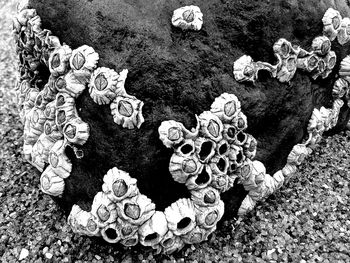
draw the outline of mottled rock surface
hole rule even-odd
[[[106,66],[120,71],[125,68],[130,71],[125,85],[127,92],[145,102],[143,113],[145,121],[140,130],[126,130],[114,123],[108,106],[100,106],[94,103],[86,90],[77,101],[77,108],[82,119],[91,126],[90,140],[82,147],[85,157],[77,160],[72,153],[73,170],[71,175],[66,181],[65,193],[60,203],[68,212],[74,202],[88,209],[95,194],[100,191],[104,174],[115,165],[137,179],[140,190],[155,202],[158,210],[162,210],[180,197],[189,196],[186,187],[173,181],[168,169],[168,165],[172,151],[163,146],[158,137],[158,127],[162,121],[172,119],[184,123],[188,128],[195,127],[195,115],[209,109],[214,98],[225,92],[234,93],[241,100],[243,112],[247,115],[249,126],[247,132],[253,135],[258,141],[257,159],[266,165],[268,173],[272,174],[283,166],[292,147],[306,135],[306,127],[314,107],[331,107],[332,102],[331,91],[341,59],[348,55],[349,45],[341,46],[334,41],[332,48],[338,56],[337,67],[327,79],[313,81],[308,74],[299,71],[289,84],[283,84],[262,74],[258,83],[239,83],[234,80],[232,70],[233,62],[245,53],[257,60],[275,63],[272,47],[275,41],[282,37],[308,50],[314,37],[322,34],[322,17],[327,8],[332,7],[339,10],[343,16],[350,16],[350,8],[345,0],[318,0],[244,1],[213,0],[207,1],[150,0],[30,0],[31,6],[36,8],[43,21],[43,28],[51,29],[62,41],[74,48],[84,44],[92,46],[100,55],[99,66]],[[197,32],[184,32],[172,26],[170,20],[174,9],[189,4],[199,5],[204,15],[203,28]],[[231,216],[235,214],[245,194],[243,187],[236,186],[223,196],[226,206],[226,215]],[[348,109],[345,105],[342,110],[340,128],[344,126],[348,117]]]

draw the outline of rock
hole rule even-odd
[[[48,259],[52,259],[53,255],[52,253],[48,252],[46,254],[45,252],[45,257]]]
[[[55,200],[69,213],[72,205],[77,203],[88,211],[96,193],[101,191],[102,179],[108,170],[116,166],[138,179],[137,185],[142,193],[152,199],[157,209],[162,211],[177,199],[190,197],[185,186],[174,181],[168,170],[168,166],[172,151],[163,146],[158,137],[158,128],[162,121],[172,119],[182,123],[189,129],[196,126],[196,115],[208,110],[216,97],[225,92],[236,94],[241,102],[242,108],[248,119],[248,132],[258,140],[257,159],[264,163],[269,174],[273,174],[283,167],[290,151],[306,134],[306,128],[314,107],[324,106],[330,108],[332,104],[331,91],[340,62],[349,53],[349,46],[342,47],[336,42],[332,43],[338,59],[334,70],[327,79],[313,79],[306,72],[298,71],[290,83],[284,84],[262,73],[256,83],[239,83],[233,78],[232,68],[234,61],[246,53],[254,59],[274,63],[273,44],[282,37],[306,49],[310,46],[313,38],[322,34],[322,17],[329,6],[338,9],[345,18],[350,11],[346,0],[313,0],[292,0],[256,2],[247,0],[239,1],[215,0],[190,2],[200,7],[205,19],[201,31],[184,31],[171,25],[172,12],[183,5],[183,1],[120,0],[92,1],[80,1],[68,0],[63,3],[53,0],[29,0],[30,6],[35,8],[42,19],[43,27],[49,29],[65,43],[74,48],[85,44],[93,47],[100,55],[99,66],[112,68],[119,72],[127,68],[129,73],[124,86],[129,93],[144,102],[143,113],[145,120],[140,129],[125,129],[114,123],[108,105],[96,105],[86,89],[76,101],[81,119],[91,127],[88,142],[80,148],[84,154],[84,158],[76,158],[73,151],[66,151],[73,164],[72,174],[65,181],[63,197]],[[236,183],[232,189],[222,195],[225,203],[226,216],[235,216],[246,193],[242,185]],[[344,128],[349,118],[349,109],[344,105],[337,129]]]
[[[27,249],[23,248],[22,249],[20,253],[19,258],[18,258],[20,261],[28,257],[29,255],[29,251]]]

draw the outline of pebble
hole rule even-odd
[[[45,257],[48,259],[52,259],[53,255],[52,253],[47,252],[46,254],[45,252]]]
[[[44,247],[43,252],[43,254],[46,254],[48,251],[48,247]]]
[[[23,248],[20,253],[19,258],[19,260],[22,260],[26,258],[27,256],[28,258],[29,252],[27,249]]]
[[[101,257],[99,255],[95,255],[95,257],[97,260],[101,260]]]

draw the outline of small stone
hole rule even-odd
[[[52,259],[53,255],[52,253],[47,252],[46,254],[45,252],[45,257],[48,259]]]
[[[101,260],[101,257],[99,255],[95,255],[95,257],[97,260]]]
[[[46,254],[48,251],[48,247],[44,247],[43,252],[43,254]]]
[[[22,260],[28,257],[29,253],[29,251],[27,249],[23,248],[20,253],[19,258],[19,260]]]

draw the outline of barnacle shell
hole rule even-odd
[[[255,157],[257,149],[257,141],[252,135],[248,134],[246,134],[246,141],[243,146],[243,148],[244,154],[247,158],[252,159]]]
[[[124,199],[121,201],[117,203],[118,213],[119,217],[120,217],[132,224],[139,225],[141,225],[152,217],[152,216],[155,212],[155,204],[148,198],[145,195],[139,194],[131,198]]]
[[[184,243],[189,244],[195,244],[200,243],[208,239],[208,236],[216,230],[216,227],[210,228],[208,229],[197,226],[193,229],[193,230],[186,234],[182,236],[182,239]]]
[[[212,177],[212,172],[209,166],[207,165],[201,167],[201,169],[197,174],[190,176],[186,182],[186,187],[190,190],[201,189],[206,187],[211,183]]]
[[[246,196],[242,202],[240,207],[238,211],[238,215],[241,216],[246,214],[251,211],[252,211],[255,206],[256,202],[254,201],[250,195],[246,195]]]
[[[200,131],[202,135],[206,137],[211,139],[216,142],[220,141],[222,138],[223,125],[220,119],[215,115],[209,111],[206,111],[199,115],[200,125],[201,126]]]
[[[25,139],[26,141],[31,143],[34,144],[42,133],[43,133],[44,127],[45,118],[44,113],[42,110],[36,108],[32,108],[26,117],[25,130],[24,129]]]
[[[129,247],[137,245],[139,241],[139,237],[137,232],[135,232],[135,233],[126,238],[121,240],[120,243],[125,246]]]
[[[327,53],[327,54],[323,59],[325,64],[325,68],[323,72],[321,74],[322,78],[326,78],[332,71],[336,64],[336,53],[333,51],[331,51]]]
[[[117,218],[117,211],[115,203],[114,203],[108,198],[106,194],[102,192],[98,192],[95,196],[91,207],[91,213],[96,217],[98,226],[103,228],[110,224],[115,222]]]
[[[232,125],[228,124],[224,124],[223,134],[223,138],[229,142],[229,143],[233,143],[235,141],[236,135],[238,131],[236,127]]]
[[[138,235],[139,226],[137,225],[132,224],[120,218],[117,218],[117,224],[120,225],[120,230],[121,238],[124,240],[134,239],[135,233],[137,237]],[[136,244],[138,242],[138,238],[137,240]]]
[[[190,6],[185,6],[174,10],[172,18],[172,22],[173,26],[181,28],[183,30],[195,30],[197,31],[201,29],[203,22],[203,15],[199,7],[197,6],[192,5]]]
[[[53,146],[50,151],[48,160],[50,165],[55,173],[56,174],[60,177],[64,179],[68,177],[69,177],[70,173],[72,169],[72,165],[70,160],[65,153],[66,143],[62,140],[58,140]]]
[[[307,155],[309,155],[310,151],[305,145],[301,144],[298,144],[294,146],[287,159],[287,163],[291,164],[300,165],[304,160]]]
[[[338,78],[335,82],[332,91],[332,95],[334,100],[339,99],[341,99],[346,93],[349,89],[349,83],[345,80],[342,78]]]
[[[210,160],[215,154],[215,150],[216,146],[215,142],[209,139],[203,138],[204,137],[200,137],[195,140],[195,142],[196,154],[200,162],[204,163],[208,163]]]
[[[339,73],[340,77],[344,78],[346,81],[350,82],[350,55],[348,55],[341,61],[340,66]]]
[[[215,189],[211,187],[207,187],[202,189],[191,191],[191,200],[192,200],[194,204],[201,206],[216,206],[218,203],[220,199],[220,193]]]
[[[166,254],[171,254],[174,252],[179,250],[184,247],[185,244],[184,243],[181,239],[181,238],[175,235],[174,234],[172,231],[168,231],[161,242],[161,246],[163,247],[163,252]]]
[[[28,21],[32,18],[36,16],[37,14],[36,10],[34,9],[29,9],[23,8],[19,14],[17,16],[18,21],[22,26],[26,26]]]
[[[114,167],[107,172],[103,179],[104,183],[102,187],[103,191],[107,194],[107,196],[110,200],[114,202],[118,202],[126,198],[132,197],[138,195],[139,191],[136,184],[137,180],[129,176],[129,174],[125,172]]]
[[[55,76],[63,75],[68,71],[69,67],[69,60],[71,56],[72,52],[71,48],[70,47],[66,45],[62,45],[62,46],[55,49],[51,54],[49,60],[49,69],[52,75]]]
[[[215,155],[211,160],[209,165],[211,169],[214,174],[219,174],[223,173],[226,174],[228,170],[229,166],[229,161],[228,157],[219,155]]]
[[[234,183],[235,177],[234,179],[229,176],[226,174],[213,174],[212,176],[212,180],[210,186],[216,189],[221,193],[226,191],[232,187]]]
[[[88,124],[82,121],[82,119],[78,117],[69,120],[65,125],[63,129],[63,133],[66,139],[70,142],[74,144],[83,145],[85,144],[89,137],[89,135],[90,129]]]
[[[244,185],[245,190],[250,191],[255,190],[258,188],[259,184],[263,182],[264,178],[265,178],[266,170],[265,166],[260,162],[258,161],[254,161],[252,162],[246,161],[246,164],[240,168],[240,175],[242,179],[243,187]]]
[[[44,133],[48,139],[49,138],[52,142],[56,142],[59,140],[63,139],[63,135],[59,130],[55,122],[56,121],[50,120],[48,119],[44,124]]]
[[[134,129],[135,127],[140,128],[140,127],[144,121],[142,114],[142,108],[144,103],[135,97],[131,96],[118,96],[110,105],[112,112],[113,118],[115,123],[122,126],[123,128]]]
[[[275,180],[276,185],[276,189],[279,189],[284,183],[285,178],[284,177],[282,170],[278,170],[273,176],[274,181]]]
[[[216,151],[219,156],[227,156],[229,152],[230,146],[229,142],[223,139],[223,140],[220,141],[216,146]]]
[[[49,139],[45,134],[41,134],[37,141],[34,145],[32,149],[32,163],[37,167],[39,171],[43,171],[43,169],[45,165],[45,163],[48,163],[48,158],[50,149],[54,146],[54,142]]]
[[[55,113],[56,115],[55,120],[56,124],[59,129],[63,129],[66,123],[75,118],[78,116],[75,106],[75,102],[73,98],[68,95],[64,93],[58,93],[56,99],[56,107],[57,109]]]
[[[233,71],[234,76],[236,80],[237,81],[241,82],[246,81],[250,81],[254,82],[256,79],[257,69],[256,71],[255,64],[251,57],[247,55],[243,55],[238,59],[234,62]]]
[[[337,39],[340,45],[343,45],[350,41],[350,18],[347,17],[342,19],[340,28],[337,35]]]
[[[102,236],[104,240],[108,242],[113,244],[118,242],[121,240],[120,225],[115,223],[111,223],[102,228],[101,233]]]
[[[290,55],[294,53],[294,50],[291,43],[285,39],[283,38],[280,39],[274,43],[273,47],[274,53],[286,59],[290,57]]]
[[[192,139],[188,139],[184,141],[182,141],[184,142],[180,144],[182,145],[177,146],[176,151],[176,153],[180,156],[187,157],[193,155],[195,152],[195,145],[193,140]]]
[[[238,113],[241,109],[241,105],[238,99],[235,95],[226,93],[224,93],[217,97],[214,101],[214,102],[211,106],[211,112],[217,116],[223,123],[227,122],[229,123]]]
[[[298,170],[297,171],[297,166],[293,164],[288,163],[283,167],[282,172],[285,178],[288,179],[296,174]]]
[[[189,176],[198,174],[201,169],[202,169],[202,165],[199,161],[197,157],[194,155],[188,156],[184,156],[174,153],[171,158],[170,161],[169,166],[169,170],[172,176],[175,181],[181,183],[185,183],[187,180]]]
[[[67,220],[68,223],[71,227],[74,233],[85,234],[83,235],[94,236],[98,236],[100,235],[100,231],[98,225],[97,227],[96,219],[91,213],[83,210],[77,205],[73,205],[73,206]]]
[[[160,242],[168,231],[167,221],[164,213],[158,211],[154,213],[152,217],[139,228],[139,235],[140,243],[145,246],[154,246]]]
[[[244,155],[243,148],[239,146],[232,144],[228,155],[230,161],[229,172],[231,173],[235,171],[235,170],[243,165],[246,159],[246,156]]]
[[[72,54],[70,58],[70,66],[76,77],[83,83],[87,83],[90,78],[92,71],[96,68],[99,58],[99,56],[92,47],[85,45],[82,46],[72,51]]]
[[[322,19],[322,21],[324,26],[323,30],[323,34],[329,38],[332,42],[336,37],[341,24],[342,18],[339,12],[338,11],[333,9],[334,8],[329,8],[325,13]]]
[[[165,209],[164,213],[168,222],[168,227],[174,234],[178,236],[183,235],[189,232],[196,226],[194,205],[190,199],[180,199],[173,203]]]
[[[167,121],[163,121],[159,127],[158,129],[159,137],[160,139],[167,148],[171,148],[180,143],[184,140],[184,135],[182,129],[183,125],[181,123],[171,120]]]
[[[312,47],[311,47],[314,52],[319,55],[324,56],[331,50],[331,43],[329,38],[325,36],[319,36],[315,38],[314,38],[312,43]]]
[[[315,54],[310,54],[309,56],[302,58],[298,58],[297,61],[297,68],[299,68],[305,70],[309,72],[311,72],[316,69],[318,65],[319,57]]]
[[[239,112],[236,118],[233,119],[232,124],[236,129],[236,130],[240,131],[245,130],[248,126],[247,118],[245,114],[243,112]]]
[[[79,80],[72,71],[70,71],[64,76],[58,77],[56,81],[55,82],[55,86],[59,92],[66,93],[70,95],[71,97],[76,98],[85,90],[86,86],[86,85]]]
[[[195,205],[196,219],[198,226],[205,227],[203,228],[209,229],[215,227],[218,222],[222,217],[224,213],[224,205],[223,201],[219,200],[218,204],[215,206],[201,206]]]
[[[119,95],[127,95],[124,88],[124,84],[128,70],[124,70],[120,75],[112,69],[101,67],[95,70],[92,74],[89,85],[89,89],[90,95],[94,102],[100,105],[104,104],[108,104],[112,101]]]
[[[45,169],[45,170],[42,174],[40,180],[41,186],[41,190],[45,193],[54,196],[59,196],[63,193],[65,184],[63,178],[59,177],[53,170],[54,169],[50,166]]]
[[[241,146],[245,145],[245,142],[246,144],[248,138],[246,133],[242,132],[244,131],[238,131],[240,132],[236,133],[234,143],[239,146]]]

